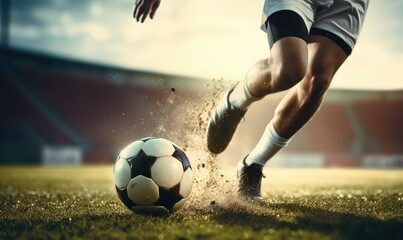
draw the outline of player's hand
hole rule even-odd
[[[133,14],[133,16],[137,21],[137,22],[141,21],[141,23],[143,23],[147,17],[149,15],[152,20],[160,4],[161,0],[136,0],[135,7]]]

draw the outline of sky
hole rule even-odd
[[[135,1],[119,0],[11,0],[11,13],[10,46],[43,52],[68,58],[143,70],[199,77],[210,79],[241,80],[245,77],[246,72],[253,63],[270,55],[266,34],[259,29],[264,0],[245,1],[241,0],[163,0],[153,20],[148,20],[143,24],[138,23],[131,17]],[[401,71],[403,66],[403,0],[397,0],[371,0],[364,25],[356,46],[351,55],[337,73],[332,83],[331,88],[364,89],[379,89],[384,90],[403,89],[403,79]]]

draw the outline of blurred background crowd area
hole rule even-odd
[[[84,44],[74,48],[75,43],[62,36],[52,40],[51,36],[47,36],[40,30],[56,21],[73,21],[74,14],[55,17],[53,12],[69,3],[62,0],[57,1],[47,0],[29,2],[1,0],[0,91],[0,164],[74,164],[113,163],[121,149],[134,140],[148,136],[164,137],[176,142],[189,151],[203,147],[202,137],[195,139],[191,135],[203,135],[207,119],[220,91],[233,82],[225,80],[213,80],[214,77],[193,75],[185,65],[183,74],[173,70],[171,74],[163,67],[133,66],[105,60],[109,57],[116,58],[111,49],[109,53],[102,52],[103,46],[111,43],[103,42],[101,30],[84,22],[78,25],[68,23],[78,30],[69,35],[76,38],[86,38],[79,42]],[[289,145],[269,165],[280,167],[342,167],[403,168],[403,91],[399,84],[387,88],[331,88],[321,109],[306,127],[302,129]],[[224,157],[231,165],[253,148],[274,111],[276,105],[284,93],[280,93],[268,97],[252,106],[236,134]],[[88,6],[88,13],[104,15],[107,2],[102,2]],[[91,50],[92,56],[80,56],[80,52],[88,51],[92,40],[99,51]],[[71,1],[69,10],[76,14],[81,5],[79,1]],[[149,57],[149,61],[168,66],[172,63],[163,59]],[[143,61],[146,57],[133,51],[128,56],[136,61]],[[132,51],[119,44],[113,44],[116,51]],[[118,1],[119,8],[133,5],[131,1]],[[390,79],[379,79],[378,75],[373,75],[380,86]],[[395,74],[393,81],[402,82],[401,76]],[[79,13],[79,16],[90,18],[90,14]],[[79,31],[88,32],[88,36],[81,36]],[[360,66],[359,72],[369,67]],[[369,82],[374,80],[364,73]],[[133,45],[135,49],[147,47]],[[400,60],[403,54],[397,54]],[[176,56],[171,56],[174,63]],[[54,34],[61,30],[56,28]],[[181,56],[178,52],[178,62]]]

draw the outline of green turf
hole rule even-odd
[[[260,205],[250,205],[234,199],[232,194],[211,195],[211,201],[196,201],[198,196],[210,196],[206,193],[192,193],[192,198],[181,211],[166,217],[155,217],[136,215],[132,213],[119,202],[112,184],[112,166],[94,167],[0,167],[0,239],[47,239],[51,238],[64,239],[112,238],[117,239],[303,239],[403,239],[403,171],[333,170],[281,170],[271,169],[266,171],[267,178],[264,179],[264,193],[266,201]]]

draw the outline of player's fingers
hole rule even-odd
[[[150,18],[153,19],[157,9],[158,9],[159,5],[160,5],[160,1],[156,1],[158,2],[155,2],[151,8]]]
[[[149,8],[147,9],[146,10],[143,15],[141,19],[141,23],[143,23],[149,14]]]
[[[135,18],[136,20],[138,13],[139,15],[139,9],[141,5],[143,0],[137,0],[135,4],[135,8],[133,12],[133,18]]]
[[[141,16],[142,16],[144,8],[144,0],[138,0],[137,5],[136,3],[137,12],[135,12],[135,17],[137,22],[139,21]]]
[[[133,11],[133,18],[137,18],[136,17],[138,13],[139,5],[139,1],[136,1],[134,10]]]
[[[136,21],[139,22],[141,17],[143,13],[139,11],[138,15],[137,13]]]
[[[141,19],[141,23],[143,23],[149,14],[150,12],[150,6],[151,6],[149,2],[145,2],[143,5],[142,14],[143,14]]]

